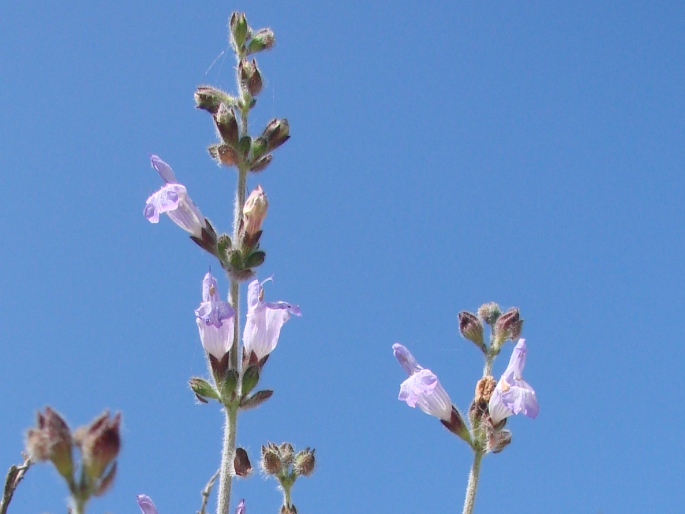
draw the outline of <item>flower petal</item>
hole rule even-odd
[[[410,376],[420,370],[424,369],[416,360],[413,356],[408,349],[399,343],[396,343],[392,345],[394,357],[395,356],[399,363],[408,375]]]
[[[154,504],[149,496],[142,494],[137,496],[137,502],[141,510],[142,514],[159,514]]]
[[[166,183],[176,183],[177,181],[171,167],[165,162],[160,159],[157,155],[151,154],[150,157],[151,162],[151,166],[157,171],[162,179]]]

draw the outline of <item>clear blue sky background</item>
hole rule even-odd
[[[300,304],[304,316],[287,323],[261,383],[276,390],[272,401],[240,416],[238,439],[256,464],[261,443],[286,441],[317,448],[318,469],[295,485],[294,500],[300,513],[460,512],[471,457],[469,449],[432,418],[396,400],[403,373],[392,357],[391,345],[399,340],[438,375],[458,407],[467,408],[482,367],[479,351],[458,335],[456,313],[488,301],[521,308],[529,350],[525,378],[536,388],[542,411],[538,419],[512,418],[513,442],[503,453],[485,458],[476,512],[574,513],[682,513],[685,496],[683,368],[685,137],[685,5],[681,2],[216,2],[5,2],[0,11],[1,308],[0,313],[0,467],[19,461],[24,430],[34,422],[34,411],[50,404],[77,426],[107,408],[124,411],[123,446],[115,489],[91,504],[89,513],[138,513],[134,495],[145,491],[163,514],[197,511],[201,489],[218,465],[222,417],[217,405],[196,405],[186,379],[207,373],[193,312],[201,300],[201,279],[212,261],[166,218],[154,227],[141,216],[145,199],[162,184],[147,160],[154,152],[170,163],[204,213],[222,230],[229,230],[235,173],[213,165],[204,148],[216,140],[209,115],[194,109],[192,93],[203,82],[233,90],[233,58],[226,51],[226,21],[232,9],[245,9],[252,27],[272,26],[278,41],[273,51],[259,58],[266,85],[251,119],[255,133],[273,116],[289,118],[293,139],[277,152],[272,166],[249,185],[262,184],[271,202],[262,243],[269,256],[259,275],[276,275],[265,296]],[[10,513],[64,512],[65,488],[51,468],[32,468],[10,508]],[[281,495],[257,474],[234,487],[251,514],[277,512]],[[494,370],[502,373],[512,346],[510,342]]]

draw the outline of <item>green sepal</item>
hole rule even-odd
[[[237,50],[238,49],[242,48],[246,40],[248,32],[248,24],[244,13],[234,12],[231,17],[230,22],[231,35]]]
[[[264,251],[259,250],[252,253],[248,256],[245,262],[245,268],[254,268],[260,266],[264,261],[266,255]]]
[[[249,397],[243,396],[240,403],[240,408],[245,410],[257,407],[270,398],[273,394],[273,390],[261,390]]]
[[[255,160],[262,156],[266,150],[267,146],[267,142],[265,138],[261,137],[256,137],[252,142],[252,159]]]
[[[219,394],[211,384],[207,381],[198,377],[194,377],[189,380],[189,384],[191,389],[202,403],[207,403],[207,398],[217,400],[219,400]]]
[[[221,399],[222,403],[226,404],[232,402],[235,396],[236,389],[238,384],[239,374],[236,369],[228,369],[221,385]]]
[[[249,136],[243,136],[238,142],[237,147],[240,154],[245,158],[249,155],[252,143],[252,138]]]
[[[242,252],[235,250],[230,254],[229,261],[230,266],[235,270],[239,271],[245,269],[243,257]]]
[[[255,388],[258,383],[260,374],[259,366],[253,364],[246,368],[243,374],[241,392],[244,398],[248,394]]]

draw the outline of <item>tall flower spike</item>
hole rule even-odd
[[[202,344],[206,352],[213,356],[220,361],[230,349],[233,340],[234,328],[233,319],[236,311],[226,302],[221,300],[218,290],[218,285],[216,280],[209,271],[203,279],[203,300],[195,313]]]
[[[289,318],[291,314],[301,317],[301,312],[298,306],[281,301],[275,302],[263,302],[263,284],[271,279],[271,277],[260,283],[257,279],[253,281],[248,285],[248,307],[246,324],[243,334],[243,345],[245,353],[248,358],[253,351],[258,361],[270,354],[276,347],[282,326]]]
[[[153,502],[149,496],[142,494],[137,496],[137,502],[141,510],[142,514],[159,514]]]
[[[148,198],[144,210],[144,216],[152,223],[158,223],[160,214],[166,213],[172,221],[198,239],[202,237],[202,230],[206,228],[206,220],[187,194],[186,187],[176,182],[176,178],[170,166],[155,155],[151,155],[151,164],[165,183],[163,187]]]
[[[497,384],[489,403],[489,411],[493,426],[497,425],[509,415],[522,413],[531,418],[536,418],[539,412],[539,407],[534,389],[528,383],[523,380],[522,373],[525,363],[527,350],[525,340],[521,338],[514,349],[507,368]]]

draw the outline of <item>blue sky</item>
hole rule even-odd
[[[270,26],[276,32],[277,46],[259,59],[266,86],[250,119],[255,133],[272,117],[288,117],[292,136],[267,171],[249,182],[263,186],[271,202],[262,242],[268,256],[259,276],[275,275],[265,298],[299,303],[304,316],[288,322],[261,381],[276,392],[264,406],[239,417],[238,440],[256,463],[261,443],[286,441],[317,448],[318,469],[296,484],[292,495],[299,512],[460,512],[471,456],[468,448],[432,418],[396,400],[403,372],[392,357],[391,345],[399,340],[438,375],[456,405],[466,410],[481,372],[480,353],[458,334],[456,314],[489,301],[521,308],[528,347],[526,380],[535,387],[542,410],[537,420],[510,419],[515,440],[503,453],[485,457],[475,512],[577,513],[680,512],[683,501],[683,365],[685,140],[685,7],[679,2],[375,2],[69,2],[23,2],[0,8],[0,153],[2,170],[0,308],[0,369],[5,391],[0,402],[0,467],[16,462],[36,410],[51,404],[76,427],[107,408],[124,411],[123,446],[115,489],[91,504],[89,512],[136,513],[135,494],[151,494],[162,514],[197,511],[201,489],[219,464],[222,417],[216,405],[196,405],[186,383],[206,370],[193,312],[201,300],[201,279],[212,261],[166,218],[154,227],[141,216],[145,199],[161,185],[147,158],[155,152],[171,165],[205,215],[222,230],[230,229],[235,172],[215,167],[204,149],[216,140],[209,115],[194,109],[192,93],[199,83],[233,89],[233,58],[227,53],[226,22],[231,10],[245,10],[252,27]],[[49,466],[33,467],[15,497],[9,512],[64,512],[65,489]],[[257,474],[236,484],[236,499],[246,497],[249,513],[277,511],[281,495]],[[513,345],[509,343],[494,369],[501,374]]]

